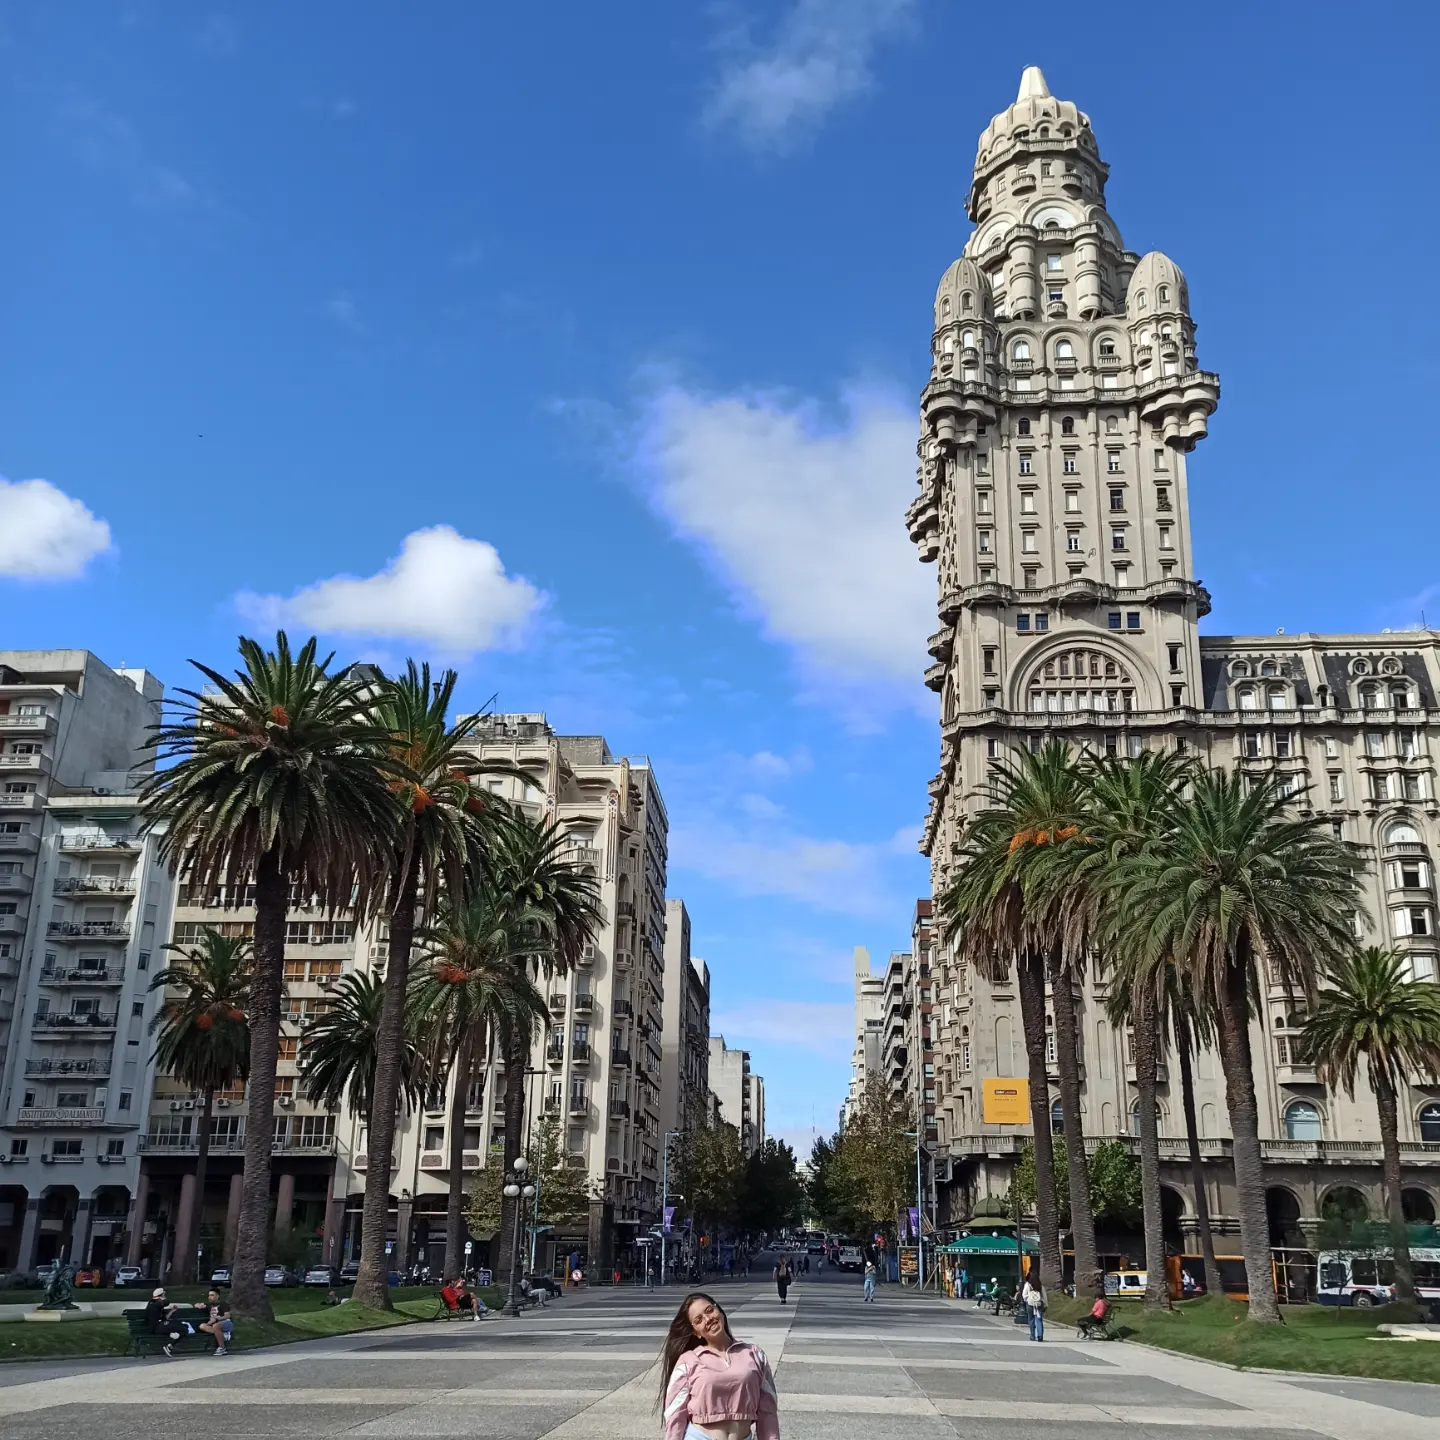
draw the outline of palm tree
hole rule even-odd
[[[1082,767],[1088,802],[1084,834],[1073,844],[1054,849],[1041,883],[1060,915],[1069,951],[1083,955],[1095,947],[1107,954],[1112,911],[1106,879],[1123,859],[1165,842],[1183,786],[1190,778],[1192,764],[1176,752],[1147,751],[1134,758],[1095,757]],[[1166,965],[1147,966],[1128,963],[1132,958],[1120,945],[1107,1007],[1112,1024],[1131,1027],[1138,1099],[1138,1120],[1147,1276],[1145,1306],[1154,1310],[1171,1308],[1166,1281],[1159,1164],[1157,1076],[1163,1042]]]
[[[1213,1028],[1204,1014],[1196,1007],[1193,992],[1181,986],[1179,973],[1172,968],[1171,992],[1168,1003],[1179,1071],[1197,1228],[1200,1240],[1206,1295],[1219,1297],[1225,1293],[1217,1262],[1201,1151],[1194,1090],[1193,1057],[1197,1044],[1211,1045],[1214,1038]]]
[[[356,972],[343,976],[332,993],[331,1009],[310,1021],[301,1036],[298,1063],[303,1088],[311,1101],[336,1111],[343,1104],[352,1114],[368,1116],[371,1110],[381,1014],[384,1001],[383,979],[367,972]],[[403,1037],[401,1060],[401,1094],[407,1106],[417,1104],[424,1093],[425,1066],[412,1034]]]
[[[954,881],[937,899],[936,909],[957,956],[971,964],[994,985],[1006,982],[1013,958],[1028,1065],[1042,1267],[1048,1283],[1059,1284],[1064,1276],[1054,1175],[1046,1041],[1045,985],[1047,959],[1056,942],[1044,925],[1054,912],[1043,913],[1035,902],[1036,854],[1049,845],[1062,845],[1081,833],[1077,821],[1080,797],[1073,763],[1065,746],[1052,742],[1037,752],[1019,751],[1015,760],[992,764],[988,797],[993,803],[970,819],[956,852],[961,867]],[[1062,1098],[1070,1176],[1072,1233],[1075,1237],[1077,1285],[1082,1294],[1096,1271],[1093,1223],[1079,1112],[1078,1070],[1073,1073],[1074,1095]],[[1070,1152],[1079,1147],[1078,1165]]]
[[[177,714],[154,730],[150,748],[160,765],[142,788],[143,814],[159,834],[159,850],[174,873],[184,868],[191,883],[204,888],[255,886],[250,1063],[243,1184],[231,1300],[237,1314],[267,1320],[272,1314],[263,1279],[268,1246],[275,1068],[278,1048],[287,910],[292,889],[330,910],[368,903],[381,857],[392,849],[396,813],[389,782],[407,777],[370,718],[366,682],[348,670],[330,673],[331,656],[318,661],[313,637],[296,654],[282,631],[271,652],[247,637],[238,642],[243,666],[232,679],[193,661],[214,690],[182,692]]]
[[[1353,945],[1358,893],[1356,854],[1331,836],[1324,816],[1290,819],[1292,799],[1277,778],[1201,770],[1165,844],[1118,861],[1113,877],[1118,933],[1125,934],[1143,962],[1155,963],[1172,954],[1205,1005],[1214,1008],[1232,1137],[1237,1201],[1252,1320],[1271,1323],[1279,1321],[1271,1261],[1249,1027],[1253,1005],[1271,984],[1312,998],[1319,970],[1345,955]]]
[[[450,723],[448,714],[458,676],[449,669],[433,684],[429,667],[409,662],[404,676],[380,679],[373,700],[374,721],[385,731],[393,767],[400,773],[392,781],[395,816],[387,849],[383,888],[375,896],[389,926],[388,952],[370,1106],[360,1262],[353,1298],[375,1308],[390,1308],[385,1251],[395,1122],[402,1087],[411,952],[416,929],[433,915],[442,893],[463,897],[471,876],[481,868],[494,818],[506,809],[504,802],[477,789],[471,777],[480,772],[515,774],[510,768],[484,765],[472,753],[479,714]]]
[[[535,822],[518,812],[499,823],[486,875],[523,957],[514,962],[524,973],[568,974],[602,922],[596,879],[565,857],[568,833],[553,824]],[[524,1125],[525,1075],[531,1041],[518,1026],[505,1046],[504,1163],[507,1172],[520,1153]],[[510,1199],[502,1204],[502,1234],[512,1234],[514,1220]],[[500,1283],[508,1283],[510,1258],[503,1246],[497,1273]]]
[[[463,1180],[463,1137],[469,1087],[475,1069],[497,1041],[503,1051],[522,1039],[527,1053],[537,1025],[546,1012],[546,1004],[525,963],[532,952],[514,926],[508,897],[482,882],[462,908],[445,907],[437,924],[419,936],[426,951],[414,974],[411,1005],[416,1032],[432,1036],[436,1077],[448,1070],[453,1084],[449,1121],[449,1184],[444,1271],[448,1277],[460,1272],[464,1199]]]
[[[153,1059],[157,1065],[203,1097],[199,1125],[194,1195],[190,1229],[192,1240],[198,1242],[202,1222],[215,1093],[248,1078],[250,1057],[250,1037],[247,1014],[250,1003],[251,942],[244,938],[227,938],[206,927],[197,946],[167,944],[163,948],[182,958],[159,971],[148,987],[179,992],[167,998],[149,1027],[158,1037]],[[179,1257],[179,1283],[195,1279],[198,1244]]]
[[[1402,1200],[1397,1101],[1410,1074],[1434,1077],[1440,1069],[1440,988],[1411,980],[1402,955],[1372,945],[1334,958],[1325,972],[1326,983],[1304,1027],[1305,1043],[1325,1084],[1342,1088],[1353,1099],[1357,1071],[1363,1058],[1377,1105],[1394,1261],[1397,1301],[1414,1306],[1417,1300]]]

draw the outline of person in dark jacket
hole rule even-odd
[[[781,1304],[787,1304],[787,1292],[793,1278],[793,1274],[788,1260],[782,1256],[774,1269],[773,1274]]]

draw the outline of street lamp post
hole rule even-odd
[[[667,1254],[668,1224],[667,1215],[669,1194],[668,1189],[668,1161],[670,1141],[684,1132],[677,1130],[671,1130],[664,1133],[662,1149],[662,1200],[661,1223],[661,1256],[660,1277],[662,1286],[667,1285]]]
[[[512,1178],[503,1186],[503,1193],[506,1198],[516,1202],[513,1207],[515,1216],[512,1243],[509,1296],[503,1313],[516,1317],[522,1312],[519,1300],[519,1281],[521,1222],[522,1207],[518,1202],[523,1198],[528,1200],[535,1195],[535,1187],[527,1182],[528,1162],[523,1155],[516,1158],[512,1167]]]

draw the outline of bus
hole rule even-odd
[[[1394,1298],[1394,1270],[1393,1253],[1389,1248],[1354,1252],[1320,1251],[1317,1265],[1317,1301],[1322,1305],[1366,1307],[1388,1303]],[[1440,1301],[1440,1248],[1415,1247],[1410,1252],[1417,1296],[1422,1301]]]

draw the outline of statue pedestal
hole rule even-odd
[[[22,1318],[25,1322],[48,1323],[61,1323],[94,1318],[93,1306],[82,1304],[73,1308],[64,1310],[37,1310],[27,1311]]]

